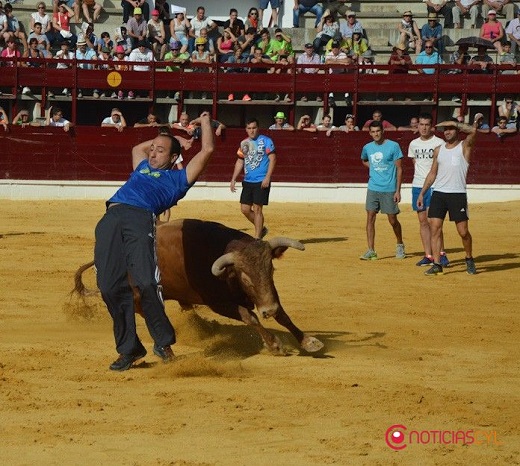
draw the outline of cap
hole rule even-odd
[[[497,14],[495,10],[489,10],[487,14],[488,16],[491,15],[495,15]]]
[[[331,45],[332,48],[339,48],[341,44],[340,43],[339,41],[333,41]]]
[[[284,119],[286,118],[284,112],[280,112],[282,111],[278,112],[277,112],[274,118],[277,119]]]
[[[374,57],[374,54],[372,50],[370,48],[360,55],[364,58],[370,58]]]
[[[151,16],[159,16],[159,11],[157,9],[153,9],[151,12]]]
[[[135,8],[134,9],[133,14],[135,15],[139,14],[140,16],[142,13],[142,9],[138,7],[137,7]]]
[[[438,17],[437,13],[431,12],[428,15],[428,20],[433,20],[433,19],[437,20],[438,18]]]
[[[119,53],[125,53],[125,50],[123,46],[121,45],[117,45],[119,46],[116,46],[115,50],[116,54]]]
[[[101,52],[104,53],[109,53],[111,52],[110,48],[106,47],[102,47]]]
[[[195,44],[198,45],[202,45],[206,44],[207,41],[206,38],[202,37],[198,37],[195,41]]]
[[[86,41],[83,39],[82,39],[77,42],[77,46],[82,46],[87,45]]]
[[[405,45],[401,43],[399,43],[394,46],[394,49],[398,49],[403,51],[407,51],[405,50],[407,49]]]
[[[412,12],[409,10],[408,10],[404,12],[403,15],[404,16],[413,16]]]
[[[353,16],[355,17],[356,15],[357,14],[353,11],[347,11],[345,16],[349,17],[350,15],[350,17]]]
[[[307,43],[303,46],[306,48],[313,48],[313,44],[311,43]]]
[[[170,49],[173,50],[178,50],[180,49],[182,44],[179,41],[173,40],[170,43]]]

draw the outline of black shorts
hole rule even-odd
[[[267,188],[261,188],[261,182],[253,183],[243,181],[242,184],[243,189],[241,193],[240,202],[242,204],[250,205],[254,204],[261,205],[268,205],[269,200],[270,186]]]
[[[468,214],[467,193],[445,193],[434,191],[432,195],[430,206],[428,212],[428,218],[435,218],[444,219],[448,211],[449,213],[449,220],[456,222],[465,221],[469,219]]]

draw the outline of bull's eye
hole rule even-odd
[[[241,277],[243,284],[247,287],[252,287],[254,286],[252,281],[250,277],[244,272],[241,273]]]

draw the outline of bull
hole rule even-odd
[[[273,279],[274,267],[271,259],[278,258],[290,247],[300,250],[306,249],[302,243],[293,239],[280,237],[266,241],[258,240],[245,233],[214,222],[191,219],[184,219],[162,224],[157,227],[157,251],[158,265],[161,272],[161,285],[164,300],[177,300],[184,309],[196,305],[206,305],[217,314],[233,319],[240,320],[252,327],[259,333],[266,347],[274,354],[285,354],[281,341],[261,324],[253,308],[264,318],[272,317],[295,337],[302,349],[308,352],[316,352],[323,348],[323,343],[316,338],[305,334],[293,323],[282,307]],[[75,275],[75,287],[73,292],[84,295],[86,290],[82,282],[82,273],[95,264],[91,262],[80,267]],[[140,313],[139,293],[134,289],[135,311]]]

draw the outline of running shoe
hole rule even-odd
[[[30,88],[26,86],[27,87],[23,87],[22,94],[26,95],[31,94],[31,90]]]
[[[377,260],[377,254],[374,250],[370,249],[369,249],[359,258],[362,260]]]
[[[117,96],[116,92],[112,92],[111,96],[109,96],[113,99],[116,99],[117,97]]]
[[[466,258],[465,260],[468,274],[473,275],[477,273],[476,267],[473,258]]]
[[[405,248],[404,244],[401,243],[396,245],[396,256],[394,256],[398,259],[403,259],[406,257]]]
[[[131,367],[134,362],[145,357],[147,353],[146,349],[142,348],[141,349],[132,354],[127,355],[125,354],[120,354],[118,359],[109,366],[110,370],[117,371],[123,371],[127,370]]]
[[[98,99],[100,96],[99,92],[97,91],[99,90],[94,90],[93,95],[94,98]]]
[[[421,260],[416,263],[416,266],[421,266],[419,267],[426,266],[431,266],[433,261],[428,257],[426,256],[424,256]]]
[[[428,276],[432,276],[441,275],[443,274],[443,269],[441,265],[439,264],[433,263],[432,267],[427,270],[427,271],[423,273]]]
[[[164,363],[168,363],[174,360],[175,358],[174,354],[170,346],[169,345],[165,346],[158,346],[156,343],[153,348],[153,350],[154,354],[162,359]]]
[[[450,262],[446,254],[441,254],[440,259],[440,263],[443,268],[445,267],[449,267],[450,263]]]

